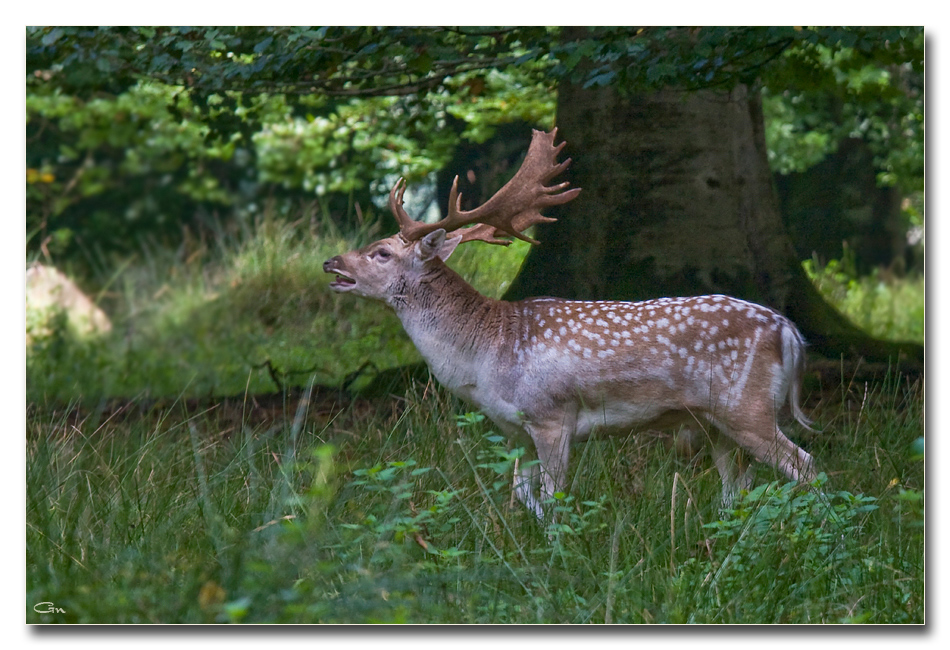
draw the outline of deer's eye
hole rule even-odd
[[[387,249],[383,248],[379,248],[372,252],[371,257],[377,258],[382,261],[388,261],[392,256],[391,252]]]

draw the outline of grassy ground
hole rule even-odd
[[[113,333],[99,339],[77,339],[63,322],[47,336],[37,336],[27,360],[28,396],[33,401],[59,400],[81,395],[85,401],[108,397],[143,398],[273,392],[285,385],[304,385],[313,375],[320,384],[336,384],[371,358],[376,370],[401,366],[421,360],[391,311],[379,304],[334,294],[327,287],[332,278],[322,271],[323,260],[379,237],[372,227],[351,240],[333,234],[332,229],[267,221],[237,239],[224,236],[215,251],[199,248],[182,262],[180,253],[152,249],[114,278],[104,273],[101,282],[109,284],[104,300],[113,319]],[[510,247],[470,247],[455,254],[450,263],[482,292],[499,297],[518,268],[529,244],[517,241]]]
[[[436,387],[419,385],[397,403],[345,405],[290,399],[264,417],[251,401],[227,409],[181,403],[139,412],[134,404],[118,414],[29,408],[27,439],[27,620],[67,622],[563,622],[668,623],[691,622],[922,622],[924,609],[923,534],[923,464],[913,446],[922,432],[921,389],[896,378],[877,388],[849,395],[856,408],[826,406],[819,414],[823,432],[804,441],[831,477],[819,490],[779,483],[761,467],[756,489],[733,511],[718,512],[718,477],[708,462],[680,458],[656,436],[593,442],[576,448],[569,494],[558,501],[559,522],[545,529],[511,498],[512,468],[517,456],[478,414],[468,414]],[[64,614],[36,614],[31,605],[52,601]]]
[[[27,622],[751,622],[923,622],[923,389],[896,372],[878,384],[850,382],[814,388],[809,405],[823,434],[792,433],[812,452],[829,478],[818,489],[777,483],[769,469],[760,467],[756,489],[732,511],[718,511],[719,478],[707,460],[680,458],[667,438],[656,435],[592,442],[575,449],[569,493],[558,501],[558,522],[545,528],[511,499],[510,481],[519,450],[510,448],[486,421],[431,384],[417,383],[395,400],[345,400],[306,386],[336,383],[371,356],[384,368],[417,359],[394,319],[381,308],[327,292],[321,261],[353,244],[307,227],[264,223],[255,234],[216,251],[191,254],[189,263],[156,254],[113,278],[114,334],[96,341],[77,341],[63,325],[38,340],[28,355],[27,452]],[[477,259],[462,252],[453,262],[484,291],[501,291],[525,252],[481,248]],[[62,613],[38,614],[32,605],[51,601]]]

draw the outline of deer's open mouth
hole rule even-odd
[[[353,279],[335,269],[332,269],[327,272],[336,273],[336,278],[330,283],[329,287],[333,290],[339,292],[349,291],[356,286],[356,280]]]

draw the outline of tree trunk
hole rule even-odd
[[[804,273],[780,218],[766,152],[760,96],[741,85],[729,92],[709,91],[680,92],[671,90],[622,96],[612,88],[587,89],[565,81],[560,84],[557,112],[559,137],[569,141],[564,154],[574,159],[569,176],[573,185],[584,189],[577,199],[549,213],[559,218],[556,224],[541,226],[535,235],[543,244],[531,250],[506,299],[545,295],[574,299],[642,300],[657,297],[723,293],[771,306],[793,318],[815,349],[829,356],[860,355],[878,360],[903,354],[922,360],[922,346],[884,343],[866,337],[824,301]]]

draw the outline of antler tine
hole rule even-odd
[[[411,219],[402,207],[405,184],[404,178],[400,177],[396,182],[392,188],[389,195],[389,204],[390,210],[400,226],[407,221],[411,221]]]
[[[389,207],[400,228],[400,233],[407,241],[412,241],[421,237],[435,229],[435,227],[427,228],[428,224],[421,223],[412,219],[405,210],[403,206],[403,198],[406,187],[406,183],[404,178],[400,177],[394,185],[389,194]]]
[[[460,229],[458,232],[462,233],[460,243],[464,243],[468,241],[480,241],[490,244],[508,246],[512,243],[510,240],[495,238],[496,227],[485,224],[479,224],[477,225]]]

